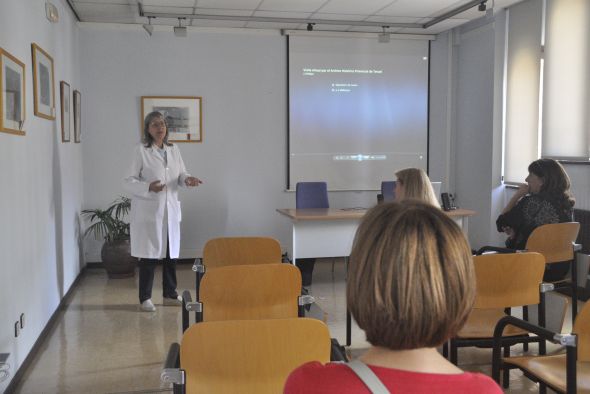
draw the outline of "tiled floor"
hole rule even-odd
[[[28,394],[41,393],[146,393],[171,392],[168,386],[160,383],[160,372],[169,344],[181,339],[180,320],[180,307],[161,306],[161,271],[157,270],[154,288],[154,301],[158,310],[154,313],[139,312],[137,300],[137,278],[127,279],[108,279],[104,271],[99,269],[87,269],[73,292],[68,304],[59,312],[58,323],[48,335],[15,392]],[[325,311],[332,336],[344,343],[345,337],[344,263],[340,260],[336,262],[333,273],[330,259],[318,261],[314,274],[314,283],[310,289],[320,307]],[[460,368],[490,374],[491,350],[469,348],[459,352]],[[519,371],[511,371],[511,393],[537,393],[537,386],[525,379]],[[178,271],[179,289],[194,289],[194,276],[190,265],[180,265]],[[353,355],[359,355],[368,345],[361,330],[353,325],[351,350]]]

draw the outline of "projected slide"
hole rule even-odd
[[[427,168],[427,156],[428,42],[424,40],[392,40],[388,43],[378,43],[377,39],[353,38],[306,37],[291,36],[289,40],[289,138],[290,189],[299,181],[327,181],[330,190],[374,190],[379,188],[382,180],[394,180],[396,170],[407,167]]]

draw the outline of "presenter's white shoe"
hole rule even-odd
[[[148,299],[141,303],[140,307],[142,311],[149,312],[155,312],[156,310],[156,309],[151,299]]]
[[[177,297],[173,298],[164,297],[163,300],[163,305],[168,306],[178,306],[182,305],[182,298],[179,294]]]

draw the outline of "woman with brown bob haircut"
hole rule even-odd
[[[359,327],[365,331],[367,340],[372,346],[360,359],[391,393],[502,393],[501,388],[490,378],[481,374],[464,372],[448,361],[437,352],[436,347],[444,343],[463,326],[473,305],[475,294],[475,279],[471,251],[461,229],[442,211],[430,205],[415,201],[405,201],[401,203],[381,204],[370,210],[365,216],[357,231],[350,259],[349,275],[347,281],[347,304]],[[287,380],[284,393],[370,393],[369,389],[347,364],[310,362],[296,369]]]

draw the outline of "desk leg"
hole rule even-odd
[[[351,344],[351,315],[347,304],[346,313],[346,346],[350,346]],[[344,259],[346,272],[345,281],[347,280],[348,272],[348,257],[345,257]]]

